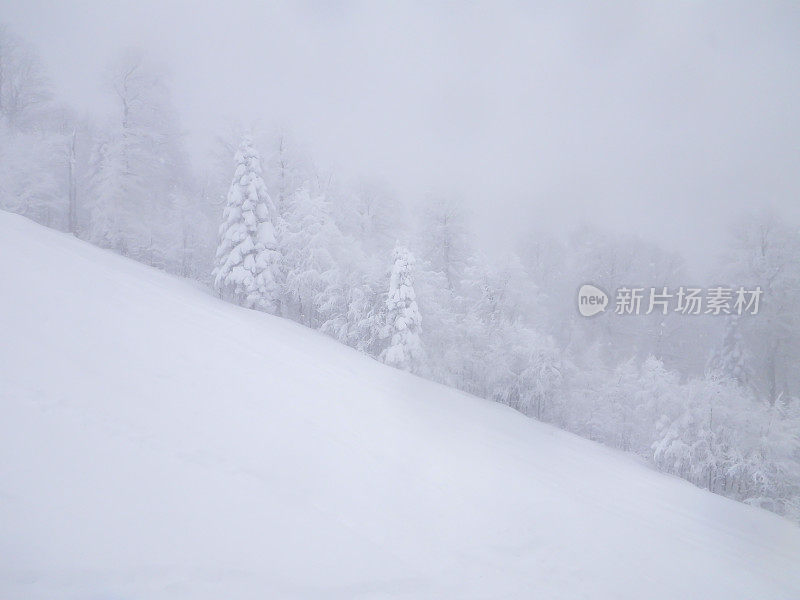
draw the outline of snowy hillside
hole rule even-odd
[[[0,403],[0,599],[136,599],[395,598],[800,599],[800,528],[775,515],[700,490],[679,479],[659,474],[632,458],[523,417],[510,409],[390,369],[298,324],[226,304],[190,284],[5,213],[0,213]]]

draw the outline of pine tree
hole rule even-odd
[[[214,286],[221,296],[246,307],[277,313],[279,309],[279,291],[281,256],[277,249],[276,230],[274,219],[275,210],[261,175],[260,156],[253,146],[251,138],[246,136],[243,140],[235,158],[237,164],[235,173],[227,198],[227,204],[223,214],[223,222],[219,230],[219,241],[214,272]]]
[[[386,316],[384,336],[390,340],[380,358],[387,364],[417,373],[422,368],[424,360],[424,352],[420,337],[422,319],[417,305],[413,283],[414,256],[404,247],[398,245],[393,252],[393,265],[390,276],[388,292],[386,299]]]

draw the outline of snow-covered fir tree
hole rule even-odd
[[[275,210],[261,175],[260,156],[247,135],[236,154],[236,169],[227,198],[219,233],[219,241],[214,272],[214,286],[221,296],[247,307],[274,313],[279,312],[279,294],[281,262],[274,219]]]
[[[387,364],[417,373],[422,368],[424,360],[424,351],[420,337],[422,319],[417,305],[413,279],[414,257],[408,249],[398,245],[393,252],[393,264],[390,275],[388,292],[386,299],[386,310],[384,335],[388,340],[388,344],[381,354],[381,360]]]

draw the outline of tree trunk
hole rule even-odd
[[[77,195],[76,172],[76,145],[77,129],[73,128],[69,153],[69,194],[68,217],[68,231],[77,237]]]

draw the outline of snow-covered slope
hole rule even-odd
[[[772,514],[703,492],[680,480],[657,473],[634,459],[530,420],[508,409],[393,370],[291,322],[227,305],[187,283],[5,213],[0,217],[0,599],[154,599],[383,598],[800,599],[800,528]]]

